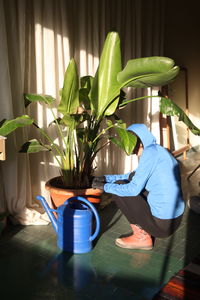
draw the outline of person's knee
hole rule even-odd
[[[122,200],[120,196],[113,194],[112,195],[112,200],[116,202],[121,202]]]

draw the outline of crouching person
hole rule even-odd
[[[133,133],[137,138],[137,143],[133,153],[138,155],[139,159],[138,167],[135,171],[127,174],[113,175],[107,175],[95,177],[92,184],[92,188],[99,188],[112,195],[117,206],[125,216],[130,224],[133,234],[127,237],[117,238],[115,242],[117,246],[130,249],[139,249],[148,250],[152,249],[153,245],[152,237],[164,238],[169,236],[177,230],[180,224],[184,210],[185,205],[182,196],[180,175],[178,162],[166,149],[156,143],[156,139],[147,128],[144,124],[134,124],[126,129]]]

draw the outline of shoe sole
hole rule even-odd
[[[137,250],[135,249],[140,250],[151,250],[154,248],[150,246],[148,247],[143,246],[145,247],[143,247],[133,246],[125,244],[124,245],[119,243],[116,241],[115,240],[115,244],[119,247],[127,249],[133,249]]]

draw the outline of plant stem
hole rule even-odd
[[[113,127],[114,127],[113,124],[109,126],[101,131],[96,137],[93,141],[93,144],[101,135],[105,134],[106,131]]]
[[[157,95],[153,96],[149,95],[150,96],[144,96],[137,98],[133,98],[135,99],[128,100],[120,104],[119,103],[119,107],[122,107],[127,104],[135,101],[143,99],[157,97],[155,98],[159,98],[161,97]]]
[[[50,109],[56,124],[58,131],[60,135],[61,139],[64,143],[66,150],[68,149],[68,145],[71,141],[69,141],[70,137],[70,130],[67,131],[67,136],[66,138],[64,137],[61,129],[53,110],[50,104]],[[66,162],[67,164],[67,169],[68,169],[72,170],[71,169],[72,164],[74,164],[74,160],[71,154],[72,154],[71,152],[67,154],[69,154],[68,160],[68,164],[66,161],[66,157],[62,154],[63,165],[65,166],[64,169],[66,168]],[[70,144],[69,150],[70,148],[71,150],[73,143],[73,141],[71,146]],[[72,135],[72,139],[74,140],[74,138]],[[66,140],[68,140],[68,144],[67,141]],[[74,126],[73,127],[74,129]],[[73,129],[72,130],[73,132]]]
[[[57,128],[62,140],[63,140],[66,148],[67,148],[67,145],[64,137],[61,129],[59,124],[57,120],[57,118],[54,113],[52,108],[51,105],[49,105],[50,109],[56,124]]]

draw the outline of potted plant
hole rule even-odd
[[[19,127],[23,126],[32,125],[40,133],[40,137],[29,141],[22,145],[20,152],[33,153],[41,151],[50,151],[58,163],[60,170],[60,176],[49,181],[45,186],[51,190],[51,184],[57,185],[58,190],[58,194],[63,194],[65,188],[70,188],[74,190],[68,194],[71,196],[75,191],[80,195],[93,195],[96,191],[93,189],[88,192],[84,190],[92,185],[91,184],[94,168],[94,160],[98,152],[109,143],[112,142],[124,150],[126,154],[130,155],[136,143],[136,138],[126,131],[126,124],[116,116],[117,110],[125,106],[132,101],[148,98],[150,96],[127,100],[125,92],[123,90],[124,87],[141,88],[164,85],[171,81],[177,76],[179,69],[174,63],[172,59],[164,57],[149,57],[129,60],[122,70],[121,59],[120,39],[117,32],[110,32],[105,41],[100,59],[99,66],[94,77],[90,76],[79,77],[75,60],[70,61],[65,74],[63,87],[60,93],[60,98],[56,115],[54,111],[56,100],[51,96],[47,95],[29,94],[25,94],[25,106],[38,101],[42,102],[51,110],[53,118],[51,125],[56,127],[60,143],[56,143],[44,128],[40,128],[35,121],[30,116],[26,115],[20,116],[13,120],[2,121],[0,124],[0,135],[5,136]],[[53,206],[58,206],[61,202],[56,202]],[[66,195],[64,195],[61,201],[66,200]],[[113,134],[111,136],[109,129],[112,129]],[[91,201],[90,201],[95,202],[95,197]]]

